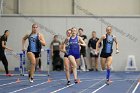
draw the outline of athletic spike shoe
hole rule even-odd
[[[113,82],[110,80],[106,80],[105,84],[106,83],[108,85],[109,85]]]
[[[31,83],[35,82],[33,80],[33,78],[29,78],[29,82]]]
[[[76,80],[75,78],[74,83],[77,84],[78,82],[77,78]]]
[[[69,80],[67,83],[67,85],[70,85],[71,84]]]

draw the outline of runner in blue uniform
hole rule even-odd
[[[69,44],[69,48],[67,52],[68,56],[68,58],[70,61],[72,65],[72,68],[74,76],[74,82],[77,83],[78,83],[77,74],[77,67],[79,67],[79,63],[80,53],[80,44],[82,46],[86,46],[85,42],[82,40],[82,38],[77,35],[78,32],[76,28],[74,26],[71,30],[72,32],[72,36],[67,39],[69,40],[67,40]]]
[[[106,29],[106,35],[103,35],[99,40],[96,45],[96,52],[100,51],[99,50],[99,46],[98,48],[100,42],[104,41],[103,42],[103,47],[100,55],[101,59],[101,64],[102,70],[105,70],[105,63],[107,67],[106,78],[106,84],[109,84],[110,82],[110,69],[112,62],[112,56],[113,48],[112,50],[113,44],[114,41],[116,45],[116,53],[119,53],[118,48],[118,43],[115,36],[113,35],[112,34],[112,27],[110,26],[109,25]]]
[[[33,81],[33,78],[36,64],[38,60],[40,52],[41,52],[41,48],[43,44],[44,47],[46,44],[45,40],[42,34],[37,31],[39,31],[38,27],[39,28],[37,24],[33,24],[32,26],[32,30],[31,34],[28,34],[23,37],[22,44],[22,50],[25,51],[25,47],[24,47],[26,39],[28,39],[29,43],[27,50],[27,56],[31,63],[31,66],[29,72],[29,80],[32,84]]]

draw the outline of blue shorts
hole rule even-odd
[[[75,53],[69,53],[68,57],[69,55],[70,57],[70,55],[74,57],[75,59],[79,59],[80,57],[80,53],[78,54],[79,53],[73,54]]]

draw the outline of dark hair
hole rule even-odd
[[[83,29],[81,28],[77,29],[83,31]]]
[[[3,36],[5,36],[5,40],[7,41],[7,36],[5,34],[10,30],[5,30]]]
[[[9,31],[9,30],[5,30],[4,33],[5,34],[7,34],[5,33]]]
[[[71,29],[69,29],[65,32],[71,31]]]
[[[59,35],[54,35],[54,38],[57,38],[58,36]]]

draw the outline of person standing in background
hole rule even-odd
[[[9,51],[12,51],[12,49],[6,46],[7,40],[10,34],[9,30],[5,30],[4,34],[0,37],[0,59],[2,62],[4,66],[6,74],[6,76],[13,76],[13,74],[10,74],[8,68],[8,63],[5,53],[5,49]]]
[[[53,70],[57,70],[62,68],[59,66],[63,66],[63,63],[59,61],[61,61],[60,54],[61,43],[58,39],[58,35],[55,35],[52,42],[51,41],[50,49],[51,47],[52,58],[53,62],[52,60],[53,68]],[[60,68],[57,68],[58,67]]]
[[[87,62],[86,51],[86,47],[84,46],[79,46],[81,47],[80,51],[81,59],[80,57],[81,61],[81,68],[83,71],[87,71]],[[87,36],[83,34],[83,29],[81,28],[78,29],[79,35],[83,40],[86,44],[87,41]]]
[[[99,53],[97,54],[95,54],[96,46],[97,41],[98,43],[99,38],[96,37],[96,33],[94,30],[92,33],[92,37],[89,39],[88,46],[90,50],[90,56],[91,60],[90,63],[91,69],[90,67],[89,71],[94,71],[92,70],[98,71],[98,59]],[[101,42],[98,47],[100,48],[101,46]]]

